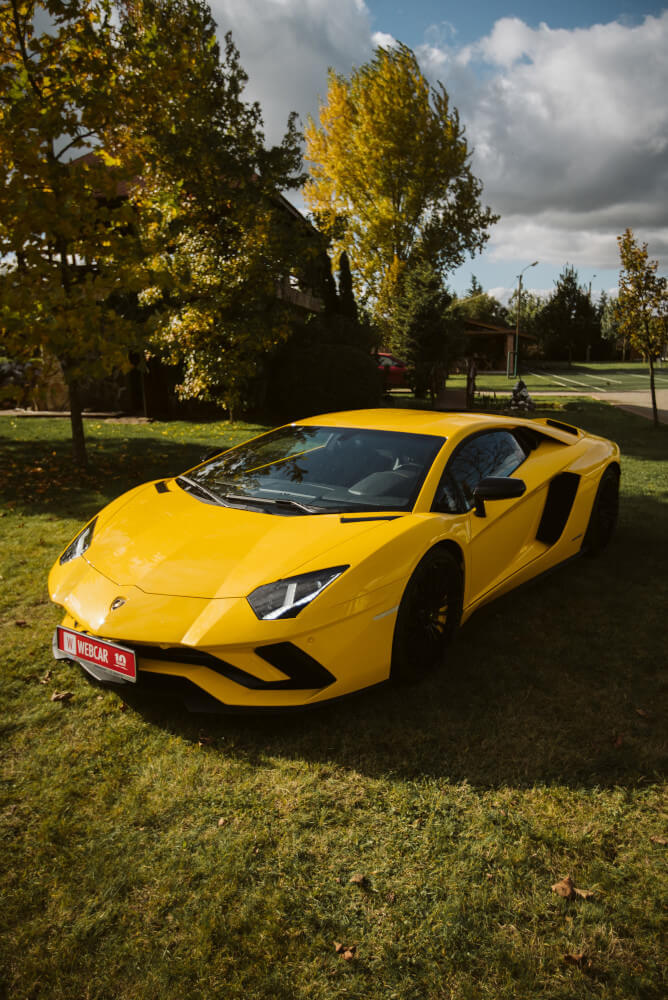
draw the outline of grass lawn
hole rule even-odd
[[[532,368],[529,361],[522,361],[521,376],[530,392],[603,392],[650,391],[649,367],[643,364],[614,362],[604,363],[573,363],[572,367]],[[509,396],[516,379],[503,374],[496,374],[480,371],[476,379],[477,392],[494,393]],[[657,364],[655,371],[656,388],[668,388],[668,365]],[[455,375],[448,378],[448,388],[466,388],[466,375]]]
[[[443,673],[409,690],[386,689],[310,714],[270,717],[196,717],[158,706],[141,712],[86,682],[79,668],[51,658],[50,637],[59,616],[46,594],[47,570],[79,525],[105,502],[138,481],[183,471],[212,443],[237,442],[258,430],[250,425],[86,423],[93,469],[84,476],[71,469],[68,421],[0,418],[0,641],[2,645],[0,996],[17,1000],[190,1000],[387,1000],[664,999],[666,882],[665,695],[668,522],[668,429],[598,403],[570,399],[554,405],[561,418],[619,440],[623,453],[621,520],[613,545],[597,560],[581,559],[482,610],[462,629]],[[591,898],[562,899],[550,887],[568,874]]]

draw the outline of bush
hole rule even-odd
[[[380,377],[374,360],[362,351],[349,345],[317,342],[306,345],[295,341],[289,344],[281,353],[272,369],[268,394],[268,404],[272,419],[286,421],[332,411],[373,407],[380,403],[382,389]]]

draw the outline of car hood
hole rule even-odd
[[[128,502],[99,517],[91,545],[84,558],[98,571],[119,586],[135,586],[150,594],[204,598],[208,599],[245,596],[258,586],[296,573],[351,561],[339,549],[364,534],[381,528],[387,521],[366,519],[343,521],[341,514],[285,516],[219,506],[201,502],[170,480],[160,493],[153,483],[134,493]]]

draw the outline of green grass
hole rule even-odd
[[[532,367],[529,361],[522,361],[521,377],[531,392],[584,392],[588,391],[611,393],[633,391],[649,391],[649,369],[645,364],[612,362],[608,363],[575,363],[569,368],[565,366],[545,367]],[[476,387],[479,392],[510,394],[516,378],[509,379],[505,374],[496,374],[480,371],[476,379]],[[656,388],[668,388],[668,366],[658,364],[655,370]],[[455,375],[448,378],[448,388],[466,388],[466,375]]]
[[[274,717],[194,717],[160,706],[132,709],[116,695],[87,684],[79,668],[50,658],[50,635],[59,615],[45,594],[47,569],[79,525],[104,502],[136,482],[184,470],[211,444],[238,441],[258,430],[247,425],[119,424],[87,421],[93,468],[83,477],[72,470],[66,420],[0,419],[2,723],[0,997],[104,1000],[210,1000],[371,1000],[664,998],[665,846],[650,838],[667,838],[665,673],[668,527],[668,429],[594,402],[561,401],[561,417],[618,440],[623,450],[623,506],[614,545],[597,560],[579,560],[480,611],[462,630],[443,673],[407,691],[385,689],[311,714]],[[549,887],[565,875],[595,894],[590,901],[562,901]],[[334,942],[357,946],[351,962],[336,954]],[[68,702],[51,702],[53,691],[73,693]],[[564,958],[585,952],[579,965]]]

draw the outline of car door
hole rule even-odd
[[[514,573],[544,552],[546,546],[536,541],[536,532],[544,502],[544,490],[530,490],[518,498],[490,501],[485,504],[485,516],[481,517],[475,512],[474,490],[481,480],[489,476],[522,478],[522,466],[529,458],[531,448],[508,428],[474,433],[458,446],[448,462],[436,493],[433,509],[446,513],[465,514],[469,544],[465,591],[465,606],[477,603]]]

